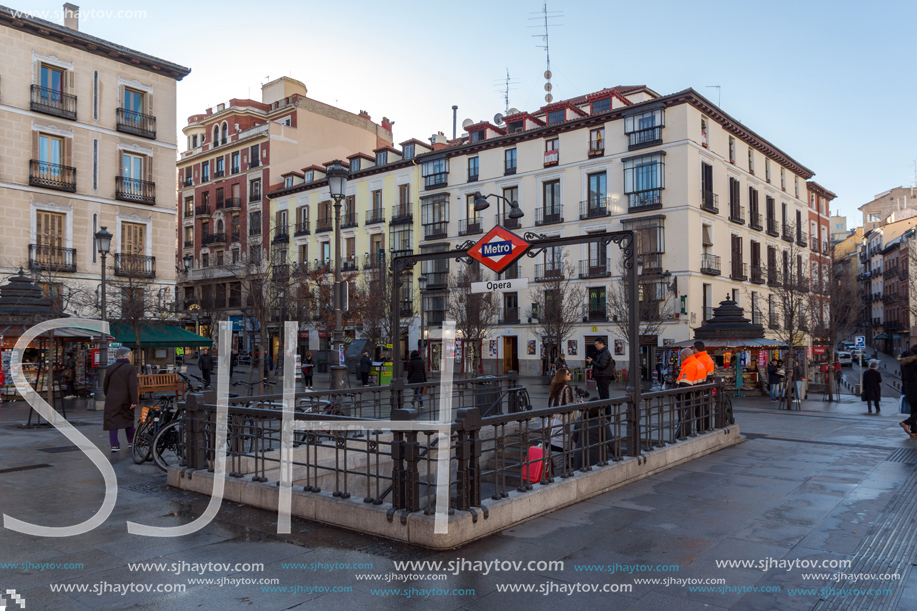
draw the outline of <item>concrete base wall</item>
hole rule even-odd
[[[598,495],[677,465],[744,441],[737,424],[646,453],[642,459],[630,458],[564,479],[558,478],[548,485],[538,485],[526,492],[511,491],[508,498],[497,501],[484,500],[489,516],[485,519],[481,510],[456,512],[449,517],[447,534],[434,534],[434,517],[419,512],[407,514],[403,525],[401,512],[396,513],[392,522],[387,519],[387,506],[364,503],[362,498],[341,499],[333,497],[330,492],[310,493],[294,489],[292,495],[291,514],[299,517],[405,542],[431,549],[454,549],[504,529]],[[224,499],[274,511],[278,509],[278,487],[275,482],[261,483],[226,477]],[[213,475],[205,471],[182,474],[181,469],[173,468],[168,473],[168,485],[209,495],[213,485]]]

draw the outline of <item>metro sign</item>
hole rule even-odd
[[[496,226],[491,230],[469,250],[467,254],[495,272],[500,273],[511,265],[525,253],[530,244],[510,231],[500,226]]]

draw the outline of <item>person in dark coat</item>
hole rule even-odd
[[[414,350],[411,354],[406,370],[407,379],[408,383],[413,384],[426,382],[427,378],[425,368],[425,364],[418,351]],[[419,406],[423,409],[423,388],[419,387],[414,387],[414,401],[419,401]]]
[[[107,368],[103,386],[105,396],[103,430],[109,431],[111,451],[116,452],[120,450],[118,438],[118,430],[125,429],[129,448],[131,447],[135,430],[134,425],[134,409],[139,402],[139,387],[137,371],[130,361],[131,352],[129,348],[121,347],[115,353],[116,362]]]
[[[876,414],[880,413],[881,388],[882,376],[877,370],[878,362],[874,360],[870,362],[869,369],[863,373],[863,384],[861,398],[862,401],[867,402],[868,413],[872,413],[872,405],[875,404]]]
[[[600,399],[605,399],[609,398],[609,386],[611,379],[614,375],[614,361],[605,343],[605,340],[601,338],[595,338],[594,345],[598,353],[594,359],[587,357],[586,362],[592,366],[593,376]]]
[[[368,352],[364,352],[361,357],[359,365],[359,370],[361,377],[363,387],[368,386],[369,376],[371,369],[372,365],[372,361],[369,356]]]
[[[315,366],[315,362],[311,352],[307,352],[301,366],[304,383],[304,388],[309,389],[313,389],[313,377]]]
[[[214,365],[213,358],[209,352],[209,348],[203,347],[198,361],[198,365],[201,372],[205,388],[210,387],[211,385],[211,374]]]
[[[778,398],[780,379],[778,372],[779,368],[777,358],[772,358],[767,368],[769,390],[772,403],[779,400]]]
[[[76,392],[75,382],[76,376],[76,361],[73,352],[71,351],[67,353],[67,357],[64,363],[64,372],[67,389],[67,398],[75,398],[77,393]]]
[[[911,409],[909,418],[899,424],[912,438],[917,438],[917,345],[912,345],[910,349],[904,352],[898,359],[901,370],[902,389]]]
[[[232,377],[234,373],[234,369],[238,362],[239,356],[237,350],[232,350],[231,354],[230,363],[230,369],[229,373],[230,377],[230,383]]]

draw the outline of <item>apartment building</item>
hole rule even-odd
[[[882,274],[883,282],[882,303],[883,307],[882,332],[874,336],[873,341],[880,344],[882,351],[896,356],[911,346],[912,328],[910,314],[917,286],[909,274],[917,255],[917,229],[908,229],[898,237],[891,240],[882,251]]]
[[[811,269],[809,276],[817,305],[813,310],[813,324],[824,326],[830,322],[829,300],[824,294],[828,289],[828,283],[832,277],[831,271],[832,255],[830,202],[837,197],[834,193],[826,189],[814,181],[808,181],[806,185],[809,205],[808,216],[810,243],[810,261]]]
[[[902,220],[917,215],[917,188],[904,186],[894,188],[879,194],[870,202],[858,207],[863,216],[863,230],[867,233],[877,227]]]
[[[176,214],[172,197],[175,185],[176,83],[189,73],[189,69],[79,31],[78,7],[68,4],[64,26],[22,15],[0,6],[0,77],[3,87],[0,103],[0,160],[0,199],[5,220],[0,243],[0,274],[11,274],[22,268],[31,271],[59,294],[97,293],[102,269],[93,236],[103,226],[113,235],[108,274],[113,281],[134,277],[170,307],[173,298]],[[68,301],[70,314],[98,316],[97,306],[84,300]]]
[[[836,244],[842,241],[848,237],[849,233],[847,229],[847,216],[830,216],[830,229],[831,245]]]
[[[178,161],[178,207],[180,218],[178,258],[192,257],[192,268],[179,279],[182,303],[186,309],[194,306],[196,322],[189,316],[186,323],[199,325],[203,334],[209,334],[211,318],[232,319],[237,347],[250,351],[254,347],[243,342],[243,315],[251,286],[247,279],[266,273],[270,248],[286,249],[290,244],[290,235],[304,230],[284,214],[273,215],[265,195],[270,189],[288,187],[319,176],[325,167],[316,165],[333,157],[350,155],[354,150],[372,150],[392,144],[391,124],[385,118],[377,125],[365,111],[356,115],[308,97],[305,84],[284,76],[262,85],[261,100],[235,99],[190,117],[183,131],[188,145]]]

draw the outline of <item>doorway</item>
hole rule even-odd
[[[517,336],[503,336],[503,373],[505,376],[510,370],[519,372],[518,351],[518,340]]]
[[[656,369],[656,355],[658,339],[654,334],[649,336],[640,336],[640,341],[639,360],[641,375],[641,380],[649,380],[653,379],[653,373]]]

